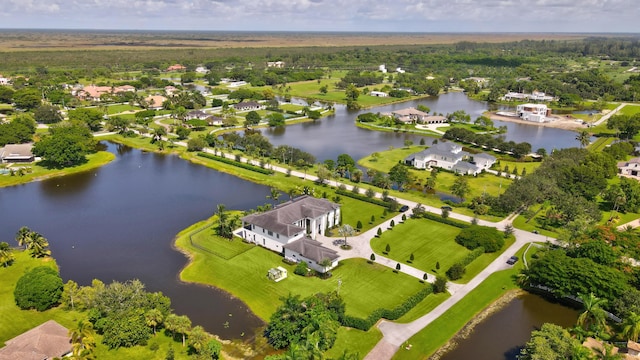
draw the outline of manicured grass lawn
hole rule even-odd
[[[106,151],[102,151],[87,156],[87,163],[73,167],[61,169],[48,169],[38,164],[25,164],[24,166],[31,167],[32,172],[21,176],[0,175],[0,187],[10,186],[25,183],[32,181],[67,175],[90,170],[106,164],[115,159],[115,155]]]
[[[254,247],[253,245],[243,242],[238,237],[231,240],[225,239],[215,235],[215,230],[212,228],[216,226],[217,223],[213,222],[208,224],[200,231],[191,235],[191,240],[194,245],[205,249],[211,253],[219,256],[224,259],[230,259]]]
[[[390,231],[384,231],[380,237],[372,239],[371,244],[374,251],[401,263],[407,263],[412,252],[416,258],[410,265],[426,272],[435,273],[436,263],[440,263],[440,273],[444,273],[452,264],[465,257],[471,251],[458,244],[454,240],[460,229],[456,227],[425,219],[409,219],[403,224],[398,224]],[[383,254],[387,243],[392,250],[387,254]]]
[[[325,353],[326,358],[337,359],[346,351],[357,354],[359,359],[363,359],[382,337],[382,333],[374,326],[369,330],[365,332],[360,330],[350,328],[340,327],[338,331],[337,338],[334,346]]]
[[[14,107],[10,104],[0,104],[0,110],[10,110]]]
[[[315,277],[301,277],[293,273],[294,267],[283,263],[280,255],[256,246],[230,260],[224,260],[220,257],[203,252],[190,245],[187,235],[208,222],[200,222],[181,232],[176,239],[176,246],[192,254],[192,262],[181,272],[180,276],[182,280],[212,285],[223,289],[243,300],[262,319],[267,320],[281,302],[275,300],[292,293],[305,297],[320,292],[332,291],[338,289],[338,280],[342,281],[339,294],[345,299],[347,315],[366,317],[375,309],[382,307],[392,308],[425,286],[417,280],[407,275],[395,273],[390,269],[376,264],[369,264],[363,259],[345,259],[333,272],[333,276],[325,281]],[[278,266],[286,267],[290,276],[283,281],[276,283],[267,279],[266,274],[269,269]],[[393,287],[394,291],[387,291]]]
[[[477,314],[500,297],[507,291],[518,288],[513,278],[523,267],[523,262],[519,261],[512,269],[497,272],[491,275],[476,288],[441,316],[408,340],[412,346],[411,350],[400,349],[392,359],[423,359],[427,358],[436,351],[457,333],[467,323]],[[518,251],[516,255],[521,258],[526,246]]]
[[[102,336],[98,335],[95,340],[100,344],[96,347],[95,358],[102,360],[138,359],[161,360],[165,360],[169,347],[173,347],[175,359],[186,359],[193,358],[188,355],[189,347],[183,347],[180,341],[174,341],[171,336],[163,331],[159,331],[156,336],[151,338],[146,346],[138,346],[127,348],[110,349],[106,346],[100,343],[102,340]],[[158,348],[156,351],[150,349],[153,344],[157,344]]]
[[[4,342],[24,332],[49,320],[53,319],[65,327],[74,327],[79,319],[86,317],[78,312],[65,311],[59,308],[55,308],[40,312],[33,310],[21,310],[15,303],[13,293],[18,279],[29,269],[39,266],[49,266],[53,268],[57,267],[55,261],[50,258],[40,259],[31,258],[27,252],[19,251],[14,251],[15,256],[15,260],[13,264],[7,267],[0,267],[0,320],[0,343],[4,344]],[[13,234],[5,234],[7,240]]]
[[[116,105],[112,105],[108,106],[107,111],[109,116],[110,115],[115,114],[127,111],[132,111],[142,110],[142,108],[140,107],[127,104],[118,104]]]
[[[448,292],[443,292],[445,293],[433,294],[428,296],[416,306],[399,319],[398,318],[397,322],[402,323],[407,323],[415,320],[431,311],[441,303],[450,297],[452,295]]]
[[[501,169],[499,170],[504,170],[505,166],[509,166],[509,173],[511,173],[515,167],[518,169],[518,175],[522,174],[522,170],[526,168],[526,173],[529,174],[533,173],[543,162],[521,162],[506,160],[499,160],[499,161],[495,168],[491,168],[496,170]]]
[[[640,112],[640,105],[627,105],[621,109],[619,113],[620,114],[624,115],[628,115],[628,116],[636,114]]]
[[[608,145],[609,145],[615,141],[616,139],[612,137],[599,137],[592,143],[588,146],[588,149],[592,151],[601,151]]]

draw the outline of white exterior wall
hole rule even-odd
[[[243,227],[239,233],[241,237],[247,241],[280,253],[282,253],[284,245],[301,238],[304,236],[304,232],[298,233],[289,238],[285,237],[285,236],[274,233],[269,234],[267,230],[257,226],[252,225],[253,230],[249,230]]]
[[[314,261],[302,256],[298,253],[289,249],[285,249],[284,256],[286,258],[295,259],[301,261],[307,262],[308,267],[319,272],[324,273],[334,268],[338,265],[338,260],[334,260],[328,268],[323,267]]]

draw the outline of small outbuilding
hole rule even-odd
[[[271,268],[268,272],[267,277],[271,280],[275,282],[278,282],[287,278],[288,274],[287,270],[284,268],[279,266],[275,268]]]

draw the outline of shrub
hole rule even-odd
[[[29,309],[35,309],[39,311],[44,311],[58,304],[60,300],[63,290],[63,283],[61,278],[56,270],[47,266],[41,266],[33,269],[22,276],[18,281],[14,291],[14,295],[17,306],[24,310]]]
[[[197,155],[205,158],[236,166],[244,169],[268,175],[274,174],[273,170],[261,168],[261,167],[237,161],[232,160],[227,158],[218,156],[211,154],[200,152],[198,152]]]
[[[380,237],[382,233],[382,232],[381,228],[378,228],[377,232],[377,236]]]
[[[375,194],[375,191],[373,189],[369,188],[365,190],[365,196],[369,198],[374,198]]]
[[[353,198],[362,201],[385,207],[385,215],[386,217],[386,212],[389,207],[393,205],[390,202],[381,200],[373,197],[371,197],[350,191],[347,191],[344,187],[343,183],[335,192],[337,194]]]
[[[306,262],[304,261],[300,261],[297,265],[294,271],[295,274],[298,275],[302,276],[306,276],[308,272],[308,266]]]
[[[188,140],[187,145],[187,150],[190,151],[200,151],[205,147],[207,146],[207,142],[202,138],[200,137],[196,137],[198,138],[192,138]]]
[[[390,225],[391,228],[395,226],[395,224],[394,220],[391,220]]]
[[[373,261],[375,261],[376,258],[374,253],[373,252],[370,256],[370,260]]]
[[[447,277],[451,280],[456,280],[460,279],[464,275],[466,271],[464,266],[460,263],[454,263],[446,272]]]
[[[363,225],[361,221],[359,220],[358,220],[356,225],[356,229],[359,230],[361,230],[363,227]]]
[[[389,253],[391,249],[389,244],[386,244],[385,251],[385,252]]]
[[[473,250],[479,247],[484,247],[485,252],[489,253],[497,251],[503,247],[505,241],[503,234],[494,228],[475,225],[469,227],[464,229],[456,236],[456,242],[461,245],[471,250]]]
[[[447,282],[446,278],[440,275],[436,276],[436,280],[433,285],[433,291],[435,294],[439,293],[443,293],[447,291]]]

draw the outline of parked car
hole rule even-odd
[[[442,205],[441,210],[443,210],[452,211],[452,207],[450,206],[445,206],[447,205],[443,206]]]
[[[400,207],[399,210],[401,212],[407,212],[405,211],[409,210],[409,206],[405,205],[404,205]]]
[[[539,234],[538,230],[535,230],[535,228],[532,232],[532,233],[537,234]]]
[[[507,264],[512,265],[513,265],[520,259],[516,256],[512,256],[507,260]]]

